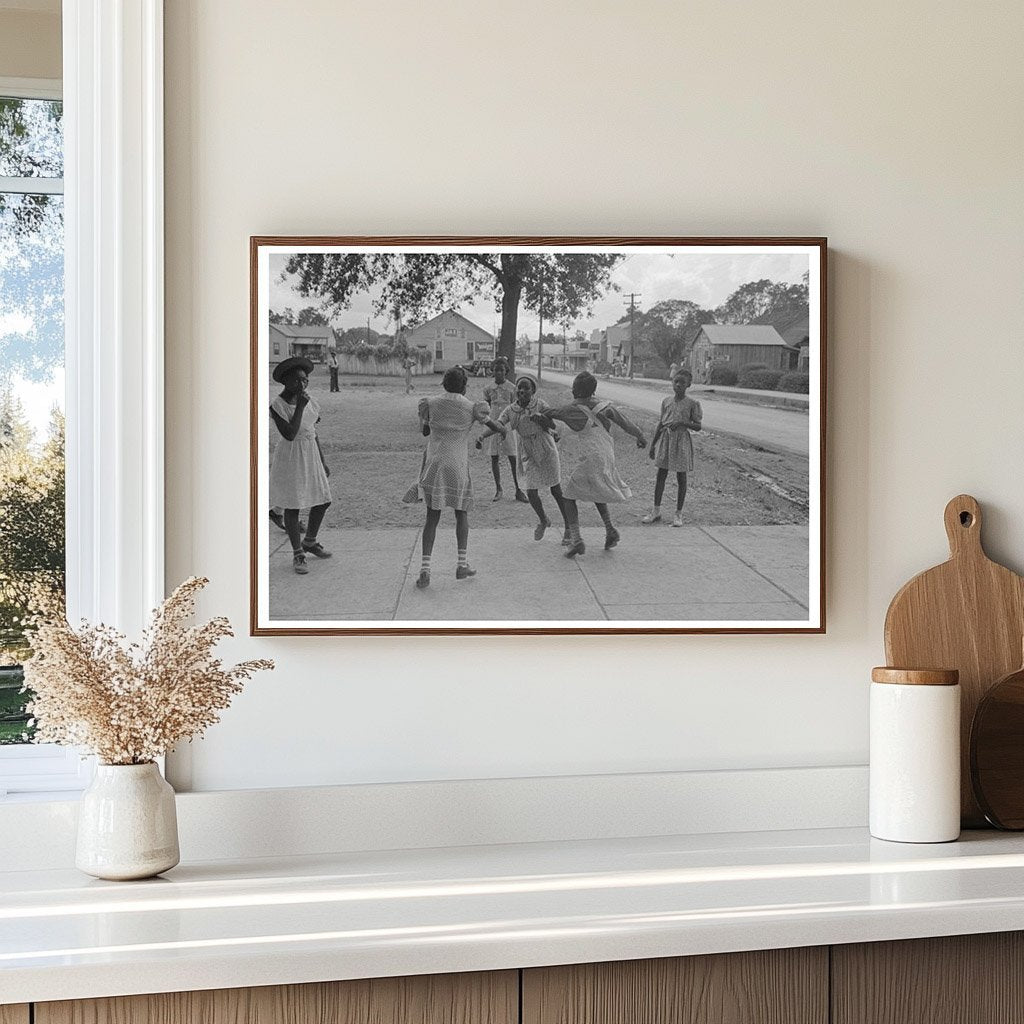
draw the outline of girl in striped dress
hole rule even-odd
[[[517,444],[515,435],[508,437],[492,437],[488,443],[488,450],[491,457],[491,467],[496,489],[493,501],[499,501],[503,496],[501,481],[500,460],[502,455],[508,456],[515,492],[515,500],[525,503],[528,499],[521,489],[517,474]],[[488,404],[491,419],[496,421],[503,411],[515,401],[516,389],[507,379],[508,364],[502,356],[495,360],[493,365],[494,383],[484,388],[484,397]],[[478,438],[477,449],[482,446]]]
[[[517,440],[517,479],[526,490],[527,497],[538,518],[538,524],[534,532],[534,539],[540,541],[551,524],[539,495],[540,488],[548,488],[562,515],[565,531],[562,542],[567,544],[569,535],[564,513],[561,486],[561,467],[556,443],[558,434],[534,422],[532,416],[549,412],[551,407],[536,395],[536,383],[530,376],[521,376],[516,384],[516,401],[504,409],[497,419],[497,423],[508,427],[515,433]],[[477,448],[489,434],[488,430],[477,442]]]

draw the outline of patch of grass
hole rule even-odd
[[[439,375],[413,378],[417,390],[407,397],[401,377],[341,377],[341,392],[329,393],[326,379],[314,378],[313,391],[323,410],[318,432],[331,473],[334,501],[325,519],[327,528],[372,528],[419,527],[424,519],[424,505],[403,505],[400,497],[417,478],[426,441],[420,434],[416,408],[421,397],[442,393]],[[772,451],[729,435],[706,430],[694,435],[695,471],[689,475],[685,522],[697,525],[764,525],[807,522],[808,461],[794,454]],[[470,448],[470,463],[476,503],[470,517],[474,526],[525,528],[536,520],[530,506],[514,502],[509,462],[503,458],[500,471],[506,500],[493,504],[494,487],[489,456]],[[637,449],[633,438],[612,427],[619,472],[634,490],[632,499],[611,509],[614,520],[621,525],[635,525],[652,503],[656,469],[646,450]],[[554,406],[571,400],[568,386],[544,383],[540,394]],[[658,421],[654,414],[625,407],[626,412],[650,439]],[[757,481],[758,474],[771,478],[799,501],[791,503]],[[487,379],[471,378],[466,396],[473,401],[482,401]],[[675,508],[675,478],[670,475],[662,507]],[[557,525],[557,509],[549,495],[540,495]],[[592,506],[581,510],[585,522],[599,522]]]

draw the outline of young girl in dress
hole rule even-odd
[[[539,520],[534,532],[534,539],[540,541],[551,524],[538,492],[542,488],[548,488],[562,516],[565,532],[563,540],[569,540],[568,527],[565,517],[561,487],[561,467],[556,443],[558,435],[534,422],[533,415],[549,412],[550,406],[536,395],[536,383],[530,376],[521,376],[516,384],[516,402],[506,407],[497,419],[497,424],[508,427],[517,436],[517,479],[526,490],[526,495]],[[477,448],[481,446],[482,440],[491,434],[488,430],[477,440]]]
[[[491,467],[496,489],[493,501],[499,501],[503,496],[500,469],[500,456],[507,456],[511,470],[515,491],[515,500],[525,503],[528,499],[521,489],[518,478],[516,462],[517,452],[516,436],[513,434],[507,437],[501,436],[493,436],[488,443],[488,451],[491,457]],[[484,388],[484,399],[489,404],[490,418],[496,422],[503,411],[516,400],[516,388],[507,380],[508,364],[502,356],[495,360],[493,365],[494,383]],[[478,439],[477,449],[482,446]]]
[[[612,523],[607,507],[609,503],[626,501],[633,493],[617,472],[610,426],[614,423],[635,438],[637,447],[644,448],[647,443],[640,428],[610,403],[596,399],[597,380],[591,373],[584,371],[576,376],[572,386],[573,402],[559,409],[537,414],[532,419],[541,427],[552,428],[555,421],[564,422],[570,429],[565,443],[575,443],[578,462],[563,482],[563,510],[572,543],[565,555],[570,558],[585,552],[585,545],[580,535],[578,501],[594,502],[606,529],[605,550],[612,548],[621,540],[619,533]]]
[[[477,571],[469,566],[467,556],[469,529],[468,512],[472,506],[473,494],[469,463],[469,435],[474,424],[480,421],[504,438],[506,428],[495,423],[489,416],[487,404],[470,402],[465,396],[468,376],[462,367],[456,366],[446,370],[442,380],[444,394],[421,399],[418,406],[421,428],[428,441],[419,481],[419,488],[426,503],[426,520],[422,535],[422,555],[421,570],[416,583],[417,588],[424,589],[430,585],[432,551],[442,508],[449,507],[454,509],[458,555],[456,580],[473,577]]]
[[[307,575],[306,553],[322,559],[332,557],[316,537],[331,500],[328,468],[324,459],[316,429],[320,416],[320,406],[308,393],[308,375],[313,369],[313,362],[301,357],[291,357],[274,367],[273,380],[283,385],[283,391],[271,402],[270,415],[280,435],[273,454],[269,478],[269,504],[283,509],[283,523],[292,545],[294,572]],[[299,524],[299,513],[304,508],[310,509],[304,537]]]
[[[686,396],[686,391],[693,381],[689,370],[679,370],[673,378],[674,395],[666,397],[662,403],[660,420],[652,439],[649,453],[657,468],[653,510],[641,520],[645,525],[662,521],[661,503],[669,471],[676,472],[677,486],[676,510],[672,527],[683,526],[682,512],[687,490],[687,474],[693,471],[694,457],[691,431],[700,431],[702,427],[702,409],[700,403]]]

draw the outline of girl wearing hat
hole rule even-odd
[[[573,557],[586,551],[579,529],[578,501],[594,502],[606,528],[605,549],[613,548],[620,540],[619,533],[612,523],[607,503],[624,501],[631,497],[631,490],[618,473],[610,430],[612,422],[634,437],[638,448],[646,447],[646,440],[641,429],[610,403],[596,399],[597,379],[586,370],[575,377],[572,386],[573,402],[559,409],[534,415],[534,422],[545,428],[553,428],[556,420],[563,422],[571,429],[566,440],[577,449],[577,464],[565,479],[563,491],[563,509],[572,543],[565,557]]]
[[[465,397],[468,379],[462,366],[453,366],[445,372],[442,382],[445,393],[420,400],[418,410],[422,433],[429,438],[420,476],[419,487],[426,503],[426,520],[422,535],[422,564],[416,587],[423,590],[430,585],[432,550],[442,509],[449,507],[454,510],[458,553],[456,579],[461,580],[474,576],[477,571],[469,566],[467,558],[469,528],[468,513],[473,501],[473,491],[469,465],[469,435],[475,422],[483,423],[504,437],[507,428],[492,422],[485,403],[475,404]]]
[[[540,488],[548,488],[562,516],[565,527],[563,542],[568,545],[569,535],[564,513],[561,486],[561,468],[556,442],[559,435],[533,421],[532,416],[550,411],[548,404],[536,395],[536,384],[532,377],[523,375],[516,383],[516,401],[505,408],[497,419],[498,424],[508,426],[517,436],[517,457],[518,479],[539,519],[533,538],[540,541],[551,524],[539,495]],[[476,443],[479,448],[482,439],[488,437],[493,431],[486,431]]]
[[[330,472],[325,462],[316,429],[320,416],[320,406],[308,393],[308,375],[314,368],[310,360],[293,356],[274,367],[273,380],[283,385],[283,391],[271,402],[270,415],[280,435],[273,453],[269,479],[269,504],[283,509],[284,526],[292,545],[294,572],[307,575],[306,553],[322,558],[332,557],[317,540],[317,534],[332,498],[328,479]],[[299,511],[309,507],[309,516],[304,537],[299,527]]]

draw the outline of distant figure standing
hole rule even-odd
[[[408,353],[403,362],[405,374],[406,394],[412,393],[414,389],[412,370],[416,364],[416,360]]]
[[[328,349],[328,365],[330,382],[329,387],[329,392],[339,392],[339,363],[337,353],[335,348],[332,347]]]
[[[687,476],[694,468],[694,453],[690,432],[702,430],[702,409],[700,403],[686,396],[686,391],[692,382],[692,374],[684,368],[673,377],[674,395],[665,398],[662,403],[660,420],[651,442],[649,454],[657,468],[653,510],[641,520],[645,525],[662,521],[661,504],[668,473],[674,471],[677,479],[677,502],[672,527],[681,527],[683,523],[681,514],[687,491]]]

